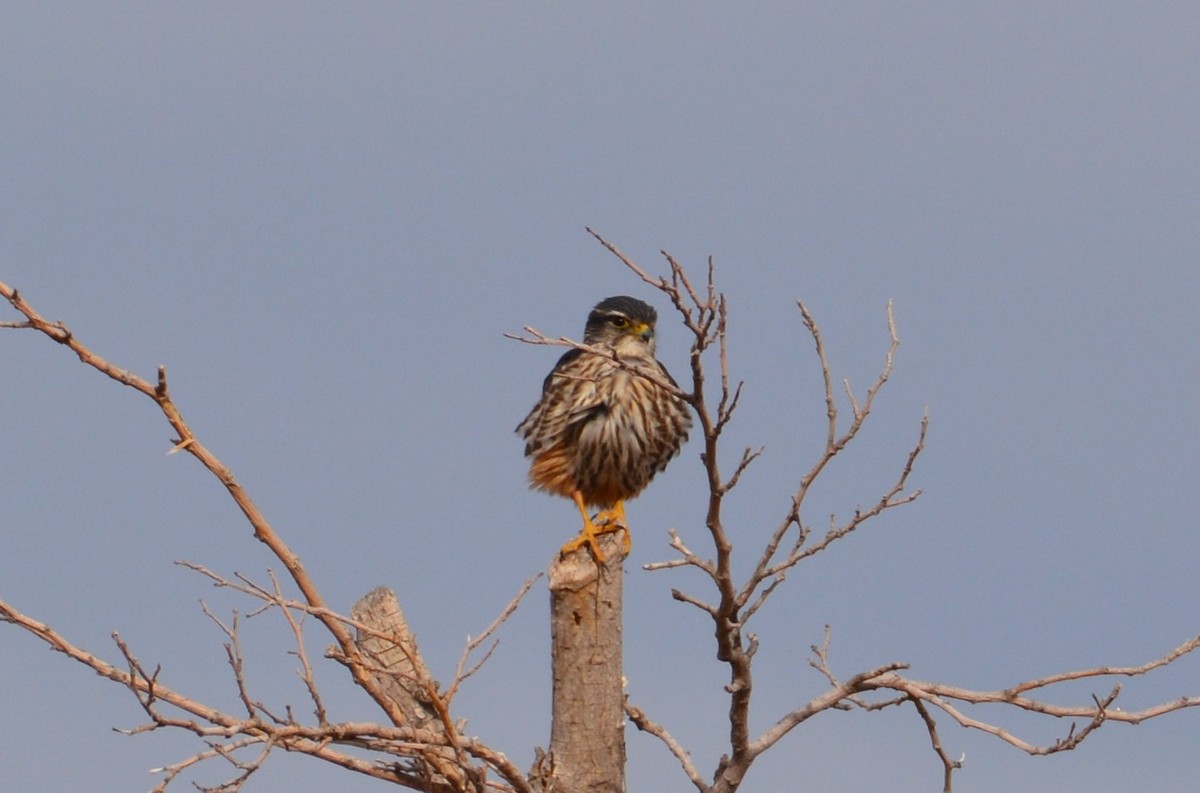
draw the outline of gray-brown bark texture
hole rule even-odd
[[[381,688],[400,708],[410,725],[424,727],[436,721],[436,715],[428,705],[429,694],[423,684],[431,678],[419,653],[395,593],[383,586],[373,590],[354,604],[351,610],[351,617],[383,635],[371,635],[360,631],[356,640],[358,647],[378,670],[376,677]]]
[[[374,667],[373,676],[383,693],[399,706],[408,726],[422,728],[441,725],[432,700],[436,686],[421,656],[395,593],[388,588],[378,587],[356,602],[351,610],[352,617],[375,633],[359,631],[355,643]],[[423,762],[412,766],[426,782],[426,790],[435,791],[463,790],[466,773],[451,747],[431,749],[424,753]]]
[[[552,632],[553,707],[550,749],[550,774],[554,793],[625,793],[624,691],[622,665],[622,566],[625,556],[620,533],[604,534],[599,541],[607,562],[599,566],[586,548],[554,561],[549,568]]]

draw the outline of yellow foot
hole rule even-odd
[[[631,539],[625,520],[623,505],[620,501],[610,510],[601,512],[593,518],[589,516],[580,494],[576,493],[573,497],[584,519],[584,524],[579,536],[563,546],[560,553],[565,556],[587,545],[598,565],[606,561],[597,541],[598,535],[620,531],[624,531],[623,540],[624,552],[627,556],[631,549]]]
[[[598,513],[593,520],[597,526],[597,533],[612,533],[618,531],[623,531],[622,537],[624,554],[628,555],[632,548],[631,535],[626,522],[623,509]]]
[[[606,525],[605,531],[611,532],[620,529],[624,529],[623,542],[624,552],[627,556],[631,550],[631,534],[629,530],[623,505],[623,501],[618,501],[611,510],[604,511],[598,514],[595,520]]]

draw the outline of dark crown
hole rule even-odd
[[[657,319],[657,312],[652,306],[638,299],[628,296],[615,296],[604,299],[593,308],[588,320],[589,325],[608,316],[621,315],[632,321],[644,323],[653,326]]]

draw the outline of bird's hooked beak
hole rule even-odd
[[[644,323],[636,323],[631,329],[634,334],[638,336],[644,341],[648,342],[653,338],[654,330],[652,326]]]

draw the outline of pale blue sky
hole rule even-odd
[[[832,623],[834,668],[844,676],[893,659],[912,662],[912,676],[989,689],[1068,668],[1149,661],[1196,633],[1197,481],[1200,210],[1200,10],[1193,3],[771,3],[724,5],[646,2],[603,4],[7,4],[0,32],[0,277],[110,360],[148,376],[167,363],[175,397],[198,434],[235,472],[340,608],[380,583],[397,590],[437,677],[448,680],[460,649],[578,526],[571,504],[526,491],[520,442],[512,434],[557,354],[503,339],[524,325],[578,337],[589,306],[609,294],[632,293],[659,305],[661,358],[681,375],[686,341],[661,298],[631,277],[583,231],[591,225],[655,273],[665,248],[699,272],[711,254],[731,308],[731,365],[747,390],[724,452],[767,445],[726,509],[744,569],[824,438],[819,372],[793,302],[802,297],[822,324],[835,372],[863,390],[883,360],[885,301],[893,299],[903,346],[871,427],[813,496],[809,521],[874,500],[890,482],[928,406],[931,435],[913,480],[926,494],[798,570],[758,618],[756,729],[823,689],[804,658]],[[0,459],[0,596],[110,659],[114,629],[177,690],[236,708],[219,634],[196,605],[249,608],[171,564],[180,558],[262,579],[271,562],[215,482],[185,455],[165,456],[171,434],[154,407],[30,332],[0,335],[5,447]],[[154,784],[146,771],[196,750],[187,735],[120,736],[109,729],[141,721],[131,695],[0,625],[0,790],[145,790]],[[626,671],[632,699],[674,732],[708,774],[722,750],[725,705],[708,623],[668,594],[696,577],[639,568],[665,557],[668,526],[704,548],[701,466],[695,441],[629,512],[635,543],[627,577]],[[1197,714],[1185,712],[1134,729],[1111,724],[1071,754],[1039,760],[942,720],[948,751],[968,754],[959,793],[1190,789],[1198,775]],[[798,730],[752,770],[744,790],[937,791],[941,772],[913,711],[880,714],[827,714]],[[549,733],[547,596],[540,587],[506,627],[499,652],[456,703],[475,733],[526,767]],[[278,621],[261,618],[246,625],[251,681],[270,704],[305,703]],[[384,789],[301,757],[277,756],[249,790]],[[692,789],[657,741],[630,730],[630,790]],[[1125,687],[1125,709],[1198,692],[1194,659]],[[329,663],[321,675],[338,720],[373,716]],[[1027,738],[1048,741],[1068,726],[987,712]],[[1063,691],[1054,701],[1087,701],[1100,684]]]

